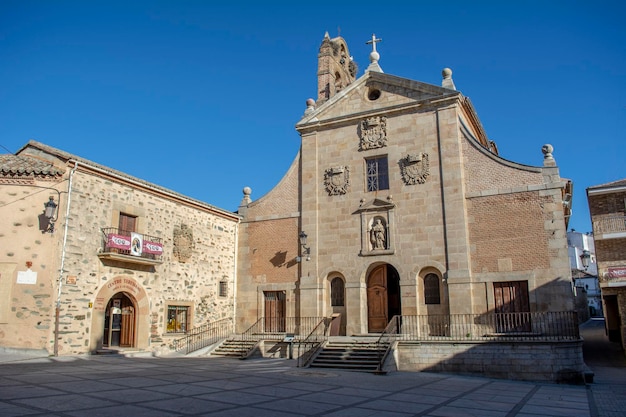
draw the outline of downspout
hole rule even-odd
[[[238,221],[235,228],[234,257],[233,285],[233,317],[231,333],[233,333],[236,331],[237,315],[237,293],[238,261],[238,240],[240,221]]]
[[[64,270],[64,264],[66,252],[66,247],[68,228],[70,209],[72,185],[73,176],[78,166],[78,162],[75,162],[75,166],[70,173],[68,188],[68,192],[67,205],[65,219],[63,242],[62,247],[61,262],[58,283],[58,289],[56,302],[55,315],[54,340],[54,357],[58,356],[59,332],[60,307],[62,288],[62,281]]]

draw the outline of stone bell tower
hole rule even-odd
[[[350,55],[346,42],[342,37],[330,38],[328,32],[326,32],[319,51],[318,60],[318,96],[317,105],[322,104],[351,83],[356,79],[357,70],[357,66]]]

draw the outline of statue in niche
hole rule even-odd
[[[386,249],[386,228],[382,223],[381,219],[376,219],[375,223],[372,228],[370,233],[371,233],[370,239],[372,244],[372,250],[382,250]]]

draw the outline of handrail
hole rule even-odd
[[[241,356],[242,358],[246,358],[250,352],[256,345],[252,348],[244,349],[247,342],[251,340],[255,340],[251,335],[260,334],[259,329],[265,318],[261,317],[253,324],[240,335],[240,345],[242,353]]]
[[[183,351],[187,354],[205,347],[217,342],[219,340],[227,337],[233,332],[233,323],[231,318],[225,318],[196,327],[188,331],[185,336],[173,341],[173,347],[178,353]]]
[[[327,339],[326,332],[328,328],[328,318],[321,318],[317,324],[305,339],[298,341],[298,358],[297,367],[305,367],[313,357],[315,353],[321,344],[323,342]],[[305,345],[305,351],[301,354],[302,345]],[[311,349],[306,349],[307,344],[311,344]],[[319,335],[321,329],[321,343]]]
[[[280,338],[281,339],[288,335],[293,335],[294,341],[300,339],[303,334],[308,334],[310,328],[317,327],[319,320],[325,320],[318,317],[291,317],[271,318],[261,317],[252,325],[239,335],[240,344],[242,351],[247,343],[253,340],[255,341]],[[247,357],[256,345],[248,348],[242,355],[243,358]]]
[[[399,332],[399,323],[402,316],[394,315],[383,331],[378,339],[376,343],[376,347],[378,354],[378,364],[375,373],[383,373],[383,369],[384,363],[390,351],[392,346],[391,340],[391,335],[397,335]],[[381,353],[381,344],[385,343],[387,346],[384,353]]]

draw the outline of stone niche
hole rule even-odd
[[[366,202],[361,201],[359,209],[352,214],[360,215],[361,233],[361,256],[372,256],[393,254],[395,250],[394,239],[395,234],[394,213],[395,206],[388,197],[387,201],[376,199]]]

